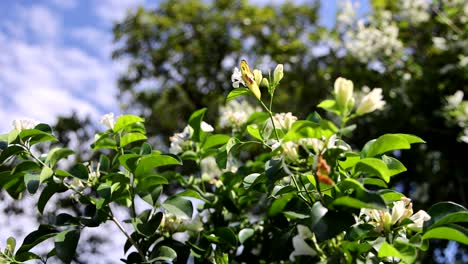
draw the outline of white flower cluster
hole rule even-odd
[[[379,20],[374,19],[366,26],[362,20],[357,21],[357,29],[350,29],[345,32],[344,39],[344,46],[349,53],[363,63],[367,63],[383,55],[387,56],[391,56],[402,51],[403,47],[402,43],[398,38],[399,30],[395,23],[391,21],[391,12],[385,11],[380,14]]]
[[[245,100],[239,101],[235,100],[231,100],[224,106],[219,106],[219,126],[222,128],[231,128],[235,131],[238,131],[247,121],[251,114],[255,112],[260,111],[260,108],[254,107]]]
[[[418,211],[415,215],[413,211],[411,199],[403,197],[398,201],[394,202],[390,213],[389,211],[385,210],[369,209],[365,208],[361,209],[360,216],[366,222],[375,226],[377,232],[381,232],[385,230],[390,230],[394,226],[400,224],[404,219],[409,218],[413,223],[407,225],[408,228],[415,231],[421,231],[423,227],[424,222],[430,220],[431,217],[423,210]]]
[[[277,129],[281,129],[286,131],[290,129],[295,121],[297,121],[297,117],[291,114],[293,113],[290,112],[286,112],[288,113],[278,113],[273,116],[274,124]],[[271,120],[269,120],[269,125],[271,125]]]
[[[190,140],[192,136],[193,132],[193,130],[190,126],[186,126],[182,132],[180,133],[176,133],[172,136],[170,138],[170,147],[169,152],[173,154],[178,154],[185,150],[189,147],[191,147],[192,143]]]
[[[428,21],[430,18],[430,10],[431,0],[400,0],[399,4],[400,8],[399,14],[401,19],[409,22],[414,25],[417,25],[424,22]]]
[[[343,26],[350,26],[354,24],[356,16],[356,10],[359,8],[358,3],[354,3],[350,0],[346,0],[348,1],[343,1],[339,2],[340,10],[337,15],[337,21],[338,25]]]
[[[13,121],[13,128],[19,132],[26,129],[33,129],[37,124],[38,126],[39,122],[35,120],[31,119],[19,119]]]

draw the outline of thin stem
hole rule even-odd
[[[109,206],[109,215],[111,218],[111,219],[117,226],[121,231],[127,238],[130,242],[136,249],[145,262],[146,262],[146,258],[144,253],[139,247],[135,240],[131,237],[119,221],[114,215],[112,211]]]
[[[311,202],[312,205],[314,203],[314,201],[307,190],[306,189],[306,188],[301,176],[299,174],[299,179],[301,183],[301,184],[305,191],[307,195],[307,196]]]
[[[302,191],[301,191],[297,182],[295,178],[295,176],[296,175],[292,174],[290,176],[292,180],[293,181],[295,186],[298,193],[298,195],[307,205],[312,206],[312,204],[310,204],[308,200],[302,195]]]
[[[276,139],[279,141],[280,140],[276,130],[276,128],[272,112],[271,111],[263,102],[264,101],[258,100],[261,104],[262,106],[267,112],[268,113],[271,120],[272,124]]]
[[[320,257],[321,260],[326,259],[326,256],[322,249],[320,247],[316,238],[315,233],[312,233],[311,241],[313,242],[314,249],[316,250]]]

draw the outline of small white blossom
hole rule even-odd
[[[297,121],[297,117],[291,114],[293,113],[290,112],[286,112],[288,113],[281,113],[275,114],[273,118],[275,126],[275,127],[283,130],[287,130],[291,129],[292,126],[295,121]]]
[[[209,124],[204,121],[202,121],[201,124],[201,130],[205,132],[213,132],[214,130],[214,128]]]
[[[420,210],[415,214],[410,217],[410,218],[414,223],[408,225],[408,229],[409,228],[416,231],[421,231],[423,227],[424,222],[430,220],[431,218],[425,211],[421,210]]]
[[[444,51],[448,49],[447,42],[445,38],[441,37],[432,37],[432,39],[434,47],[442,51]]]
[[[275,69],[274,71],[273,78],[273,82],[276,84],[278,84],[282,79],[284,75],[283,70],[283,64],[278,64]]]
[[[233,84],[234,89],[235,88],[239,88],[239,84],[243,84],[241,85],[246,86],[245,82],[243,81],[241,72],[240,71],[237,67],[235,67],[233,73],[231,77],[231,80]]]
[[[294,249],[294,250],[290,255],[289,259],[292,261],[295,261],[295,257],[298,256],[315,256],[316,252],[306,243],[305,239],[311,238],[312,237],[312,233],[308,227],[303,225],[297,225],[298,233],[297,235],[293,237],[292,241]]]
[[[100,123],[106,126],[110,129],[113,129],[114,127],[115,122],[114,113],[110,113],[103,115],[100,120]]]
[[[379,110],[383,108],[385,104],[385,101],[383,100],[382,89],[380,88],[374,88],[370,93],[363,97],[356,111],[357,114],[360,115],[372,112],[376,110]]]
[[[13,125],[14,129],[20,132],[21,131],[27,129],[33,129],[37,124],[38,126],[39,122],[35,120],[31,119],[18,119],[13,121]]]
[[[457,90],[453,95],[449,96],[447,96],[447,103],[450,108],[457,108],[461,103],[463,101],[464,93],[462,90]]]
[[[292,141],[288,141],[288,142],[282,144],[283,151],[282,154],[284,158],[288,161],[293,162],[298,160],[299,158],[298,148],[298,144]]]
[[[183,131],[183,132],[179,133],[175,133],[174,135],[170,137],[170,142],[171,140],[169,152],[173,154],[177,154],[180,153],[186,149],[186,148],[191,146],[191,142],[189,141],[193,133],[193,129],[189,126],[186,126]]]
[[[210,156],[201,160],[200,165],[201,177],[204,181],[208,181],[209,182],[216,178],[217,177],[219,177],[222,173],[218,166],[214,157]]]

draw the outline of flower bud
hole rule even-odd
[[[267,87],[269,87],[269,82],[267,78],[263,78],[261,82],[260,86]]]
[[[362,99],[356,111],[356,114],[361,115],[375,111],[375,110],[382,109],[386,102],[381,98],[383,98],[382,93],[382,89],[380,88],[374,88],[373,90]]]
[[[273,80],[275,84],[278,84],[281,80],[282,79],[284,74],[283,73],[283,64],[278,64],[275,69],[274,71]]]
[[[337,103],[339,107],[343,109],[347,107],[353,95],[353,82],[344,78],[340,77],[338,77],[335,82],[334,85],[335,98]]]
[[[255,68],[253,72],[255,83],[256,81],[257,85],[261,85],[260,84],[262,80],[262,74],[260,70],[256,69]]]

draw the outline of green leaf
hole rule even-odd
[[[161,246],[159,249],[159,251],[156,258],[151,261],[162,261],[171,262],[178,257],[176,251],[171,248],[167,246]]]
[[[61,260],[66,263],[70,263],[73,259],[76,253],[76,249],[78,244],[78,242],[80,235],[80,231],[75,229],[67,230],[61,232],[56,235],[55,240],[55,248],[57,257]]]
[[[235,234],[232,230],[231,228],[225,227],[219,227],[214,230],[214,234],[221,239],[220,242],[223,243],[223,242],[229,245],[229,246],[236,247],[237,245],[237,238]]]
[[[299,213],[292,211],[284,211],[283,213],[286,218],[294,220],[295,219],[305,219],[310,217],[311,216]]]
[[[444,226],[438,227],[433,228],[424,233],[425,234],[421,237],[424,239],[443,239],[452,240],[463,244],[468,245],[468,231],[466,228],[456,225],[451,224],[453,225],[448,226]]]
[[[80,179],[86,181],[88,180],[89,172],[88,173],[88,168],[84,165],[80,163],[77,164],[70,169],[72,170],[69,171],[72,176]]]
[[[363,180],[363,184],[366,185],[371,185],[384,188],[388,188],[388,186],[383,180],[375,178],[364,178]]]
[[[451,202],[439,202],[431,207],[428,212],[431,217],[430,221],[425,222],[425,229],[434,227],[449,223],[460,222],[467,222],[466,214],[468,213],[466,208],[458,204]]]
[[[401,200],[402,197],[406,197],[404,195],[398,192],[393,191],[388,189],[384,189],[384,190],[379,191],[380,196],[384,199],[386,204],[392,204],[393,202]]]
[[[95,136],[94,145],[93,143],[92,148],[93,150],[106,149],[110,149],[117,150],[117,144],[114,138],[111,138],[108,132],[103,132],[105,133],[97,134]]]
[[[250,228],[245,228],[241,230],[240,231],[238,236],[239,238],[239,242],[242,244],[248,239],[254,235],[254,229]]]
[[[364,153],[365,157],[373,157],[390,151],[402,149],[410,149],[410,144],[415,143],[424,143],[424,141],[416,136],[403,134],[386,134],[381,136],[374,141],[369,141],[371,142],[366,152]]]
[[[156,204],[162,192],[162,186],[158,186],[153,189],[146,192],[139,192],[138,194],[142,199],[143,200],[152,206],[156,206]]]
[[[274,216],[282,212],[285,207],[289,202],[295,195],[296,194],[291,193],[283,195],[280,199],[275,199],[268,210],[268,215],[270,216]]]
[[[39,186],[39,182],[40,178],[38,174],[32,174],[28,173],[24,175],[24,182],[29,193],[31,194],[35,194]]]
[[[175,196],[177,197],[172,197],[165,201],[162,205],[165,209],[176,216],[176,217],[184,219],[191,219],[192,217],[193,211],[193,207],[191,202],[190,201],[180,197]]]
[[[69,156],[70,155],[74,154],[75,152],[67,148],[54,148],[54,149],[50,151],[46,158],[45,162],[50,164],[49,165],[50,167],[54,167],[57,163],[60,160]]]
[[[145,142],[144,142],[141,147],[140,150],[140,155],[148,155],[152,153],[152,149],[151,145]]]
[[[2,163],[9,158],[19,154],[25,151],[22,147],[15,145],[11,146],[10,146],[3,150],[0,155],[0,164]]]
[[[231,90],[227,96],[226,99],[226,103],[240,96],[250,94],[250,91],[246,88],[236,88],[232,90]]]
[[[128,133],[121,137],[120,142],[120,147],[123,147],[131,143],[143,140],[146,140],[147,138],[144,134],[136,132],[132,133]]]
[[[244,178],[243,183],[245,189],[248,189],[253,186],[261,182],[263,182],[266,180],[264,174],[256,173],[252,173]]]
[[[137,217],[132,219],[132,223],[138,233],[146,237],[150,237],[155,234],[160,224],[163,217],[163,213],[159,212],[154,215],[149,219],[150,213],[151,215],[151,211],[152,210],[148,209],[144,211]]]
[[[19,135],[20,137],[23,141],[28,141],[29,139],[29,143],[31,146],[38,143],[47,141],[54,142],[59,141],[54,136],[49,133],[36,129],[25,129],[27,130],[22,130]]]
[[[141,179],[138,183],[136,190],[139,191],[145,191],[153,189],[156,185],[157,186],[170,183],[168,181],[165,177],[164,177],[156,175],[152,175],[150,176],[146,176]]]
[[[300,120],[295,122],[294,122],[292,126],[283,138],[283,142],[298,140],[304,138],[320,138],[325,137],[327,138],[334,134],[333,129],[328,122],[322,122],[319,124],[310,121],[304,120]]]
[[[16,253],[16,254],[20,254],[28,251],[43,241],[47,239],[56,235],[57,234],[57,230],[51,226],[47,225],[40,225],[38,229],[32,232],[25,237],[21,246]]]
[[[193,113],[192,114],[189,119],[188,124],[192,127],[194,131],[192,136],[192,140],[196,142],[200,142],[201,140],[201,136],[203,133],[203,131],[201,129],[201,124],[203,120],[204,115],[207,109],[208,108],[203,108],[198,110]]]
[[[46,166],[45,165],[42,169],[42,170],[39,177],[40,181],[40,183],[42,183],[51,177],[52,177],[53,173],[54,173],[52,169],[50,167]]]
[[[37,208],[38,208],[39,213],[43,214],[43,211],[47,203],[52,196],[56,193],[60,193],[65,191],[68,189],[61,185],[57,184],[53,182],[50,182],[42,191],[42,192],[38,200]]]
[[[336,103],[336,101],[335,100],[327,99],[329,100],[325,100],[318,104],[317,107],[321,108],[328,111],[338,115],[341,115],[341,111]]]
[[[167,154],[151,154],[153,155],[144,156],[141,158],[135,170],[135,173],[136,177],[142,177],[146,174],[150,172],[155,168],[163,166],[176,165],[180,165],[181,161],[175,156]]]
[[[386,207],[385,203],[378,193],[373,192],[369,191],[362,186],[362,184],[355,180],[350,178],[341,181],[338,185],[339,189],[341,190],[342,194],[346,194],[346,196],[338,197],[332,204],[334,205],[345,206],[353,208],[366,208],[385,209]],[[359,201],[355,201],[353,198],[357,199]],[[353,199],[344,198],[346,197],[352,198]]]
[[[406,171],[406,168],[401,162],[394,158],[383,155],[382,159],[372,158],[366,158],[362,159],[356,164],[355,168],[355,172],[361,171],[369,173],[371,177],[374,175],[378,176],[388,183],[391,177],[402,172]]]
[[[222,134],[215,134],[207,137],[202,146],[202,150],[206,150],[226,144],[230,138],[230,136]]]
[[[256,139],[263,141],[263,138],[261,134],[259,129],[258,129],[257,125],[248,125],[247,128],[247,133]]]
[[[134,115],[130,115],[126,114],[128,115],[122,115],[118,117],[114,126],[113,131],[116,132],[132,125],[136,123],[143,123],[144,121],[144,119],[138,116]]]
[[[138,155],[133,153],[130,153],[126,154],[119,156],[118,160],[120,164],[121,165],[127,170],[131,172],[134,172],[136,168],[137,164],[137,162],[140,158],[140,155]]]
[[[394,247],[390,244],[386,242],[383,242],[379,250],[378,255],[379,258],[390,257],[394,257],[398,258],[403,259],[403,255]]]

